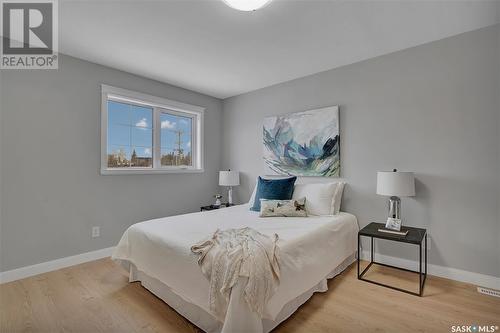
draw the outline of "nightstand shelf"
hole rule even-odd
[[[200,207],[200,211],[207,211],[219,209],[229,207],[234,206],[234,204],[224,203],[219,206],[212,205],[204,206]]]
[[[402,226],[401,230],[403,231],[408,230],[408,234],[405,236],[391,234],[378,231],[379,228],[383,228],[386,226],[382,223],[377,223],[373,222],[363,228],[358,233],[358,252],[357,269],[358,279],[364,281],[414,295],[418,296],[422,296],[427,274],[427,234],[426,229],[409,227]],[[374,261],[374,238],[388,240],[403,243],[418,245],[419,247],[419,271],[416,271],[394,266],[379,262]],[[365,278],[364,276],[373,264],[392,268],[413,273],[419,274],[419,287],[418,292],[416,292],[392,286]],[[360,273],[360,246],[361,236],[370,237],[371,239],[370,254],[370,262],[366,268]],[[424,264],[422,261],[422,254],[423,244],[424,246]]]

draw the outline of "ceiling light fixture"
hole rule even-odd
[[[223,0],[228,6],[234,9],[242,11],[254,11],[258,9],[262,8],[271,2],[273,0]]]

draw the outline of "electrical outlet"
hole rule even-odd
[[[100,237],[100,228],[99,226],[96,226],[92,227],[92,238]]]
[[[430,251],[431,249],[432,240],[430,235],[428,233],[427,236],[427,251]]]

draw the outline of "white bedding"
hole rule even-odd
[[[191,252],[190,247],[194,244],[212,234],[218,229],[249,227],[270,236],[276,232],[279,236],[281,281],[277,291],[264,309],[263,318],[274,320],[285,305],[323,280],[336,267],[356,252],[358,224],[355,215],[342,212],[336,216],[284,217],[260,218],[258,212],[249,211],[248,204],[222,209],[162,218],[134,224],[125,232],[114,252],[113,258],[127,261],[134,264],[137,269],[165,284],[176,294],[186,301],[195,305],[209,312],[208,301],[208,282],[202,273],[197,263],[197,256]]]

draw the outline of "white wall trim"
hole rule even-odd
[[[500,277],[498,277],[472,272],[467,271],[454,268],[430,264],[428,264],[428,274],[449,279],[472,284],[479,286],[500,290]],[[413,270],[418,270],[418,262],[411,260],[388,256],[375,253],[374,256],[375,261],[385,263],[391,265]],[[370,255],[369,251],[362,251],[361,258],[369,261]]]
[[[115,247],[110,247],[102,249],[62,258],[46,262],[2,272],[0,272],[0,284],[1,284],[17,280],[48,272],[75,265],[111,256],[111,255]]]

